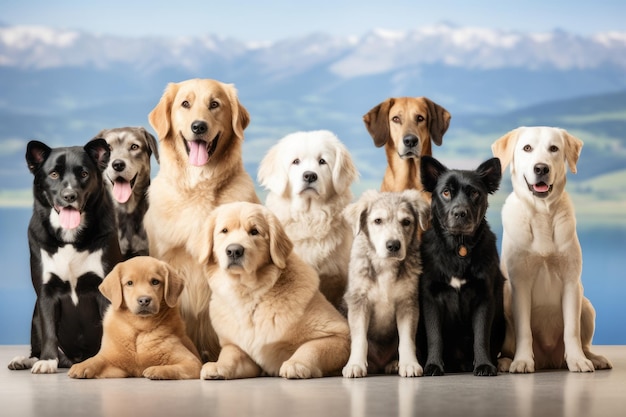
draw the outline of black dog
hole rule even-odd
[[[34,207],[28,230],[32,282],[37,296],[31,326],[31,354],[29,358],[21,357],[14,358],[9,365],[10,369],[32,369],[32,373],[55,373],[58,367],[68,367],[96,354],[99,350],[102,333],[102,315],[108,303],[97,288],[102,280],[121,259],[112,200],[104,184],[102,174],[107,165],[110,153],[106,141],[102,139],[89,142],[85,147],[64,147],[52,149],[37,140],[27,144],[26,160],[34,179]]]
[[[419,294],[421,315],[418,336],[422,357],[420,362],[425,364],[424,375],[435,376],[444,374],[444,367],[446,372],[463,372],[472,370],[477,376],[492,376],[497,374],[497,358],[504,339],[505,325],[503,310],[503,290],[504,278],[500,268],[495,236],[490,229],[485,217],[488,205],[488,195],[498,190],[501,178],[501,167],[499,159],[493,158],[481,164],[475,171],[449,170],[434,158],[423,156],[421,162],[421,177],[425,190],[432,192],[432,225],[424,234],[421,254],[423,265]]]

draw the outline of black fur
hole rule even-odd
[[[421,249],[423,273],[420,279],[420,322],[418,332],[420,363],[425,363],[424,375],[442,375],[446,372],[464,372],[473,370],[474,375],[489,376],[497,374],[497,358],[503,342],[505,331],[503,308],[503,290],[504,278],[501,272],[495,237],[485,218],[488,205],[488,195],[497,191],[501,178],[501,167],[499,159],[493,158],[483,163],[474,171],[450,170],[431,157],[423,156],[421,162],[421,177],[425,190],[432,192],[432,225],[424,234]],[[458,289],[451,286],[453,277],[465,281]]]
[[[87,255],[103,250],[99,260],[105,276],[121,260],[112,201],[103,183],[102,173],[109,159],[108,144],[103,140],[97,140],[83,146],[52,148],[38,141],[32,141],[27,145],[26,160],[34,179],[33,187],[34,199],[33,212],[28,229],[28,239],[30,251],[31,279],[37,296],[31,327],[31,358],[43,360],[58,359],[58,367],[68,367],[96,354],[99,350],[102,333],[101,319],[108,302],[99,291],[98,287],[104,277],[94,271],[82,271],[77,277],[73,272],[57,273],[65,268],[52,258],[62,251],[69,257],[73,254]],[[61,227],[60,217],[55,213],[68,206],[76,207],[81,214],[81,224],[72,230]],[[11,369],[21,369],[32,366],[12,362]],[[77,304],[72,300],[72,282],[76,283],[74,289]],[[70,261],[64,258],[65,267]]]

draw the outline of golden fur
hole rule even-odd
[[[377,147],[385,146],[385,150],[388,164],[381,187],[381,191],[399,192],[408,189],[423,190],[420,175],[420,156],[425,155],[432,156],[432,148],[431,141],[440,147],[444,135],[449,126],[451,115],[446,109],[425,97],[401,97],[387,99],[376,106],[363,116],[364,123],[374,142]]]
[[[147,256],[138,256],[117,265],[105,278],[99,287],[100,291],[112,302],[103,319],[103,336],[100,351],[93,357],[72,366],[67,374],[73,378],[103,378],[144,377],[152,379],[199,379],[202,364],[197,351],[185,331],[185,327],[176,305],[185,283],[166,263]]]
[[[201,261],[207,265],[207,274],[212,292],[210,312],[222,349],[217,361],[205,363],[200,374],[202,379],[228,379],[253,377],[265,374],[287,378],[308,378],[339,374],[349,355],[350,339],[347,321],[319,291],[319,279],[314,269],[292,252],[293,246],[275,215],[267,208],[259,204],[239,202],[222,205],[208,219],[210,233],[195,241],[203,254]]]
[[[158,135],[160,146],[160,170],[152,182],[149,192],[149,207],[144,221],[150,244],[150,255],[167,262],[184,277],[186,284],[180,300],[180,307],[189,335],[204,358],[214,361],[219,353],[219,344],[211,326],[208,309],[210,292],[202,266],[197,261],[199,255],[195,247],[189,244],[191,237],[197,235],[215,207],[227,202],[242,201],[259,202],[252,179],[244,169],[242,158],[243,131],[249,123],[249,115],[238,99],[234,86],[209,79],[192,79],[177,83],[169,83],[159,102],[149,115],[149,120]],[[206,130],[193,128],[199,122],[203,122]],[[198,156],[203,151],[208,153],[203,155],[204,161]],[[206,163],[198,167],[198,161]]]

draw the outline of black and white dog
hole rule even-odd
[[[102,280],[121,259],[112,201],[103,181],[102,172],[106,168],[110,155],[107,143],[102,139],[89,142],[86,146],[51,148],[36,140],[27,144],[26,159],[29,169],[34,176],[34,207],[28,230],[32,282],[37,296],[31,327],[31,357],[15,357],[8,366],[11,370],[32,368],[32,373],[55,373],[58,367],[68,367],[96,354],[99,350],[102,333],[102,316],[108,302],[97,289]]]
[[[503,311],[503,292],[504,278],[500,268],[495,235],[490,229],[485,217],[488,206],[488,196],[498,189],[501,178],[501,167],[499,159],[493,158],[484,162],[475,170],[449,170],[434,158],[423,155],[421,162],[421,177],[425,190],[432,193],[431,211],[432,215],[431,227],[424,233],[421,253],[423,265],[419,294],[421,315],[418,335],[421,357],[420,362],[425,363],[424,374],[430,376],[442,375],[446,372],[460,372],[471,371],[478,376],[492,376],[497,374],[497,358],[503,342],[505,331],[505,321]]]

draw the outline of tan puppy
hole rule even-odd
[[[208,220],[211,233],[194,241],[204,255],[200,260],[206,265],[212,294],[210,312],[222,349],[217,362],[204,363],[201,374],[202,379],[230,379],[256,377],[262,373],[287,378],[308,378],[339,374],[349,355],[350,339],[347,321],[319,291],[319,279],[313,268],[292,252],[292,244],[275,215],[263,205],[239,202],[222,205],[214,211]]]
[[[547,127],[521,127],[506,134],[492,145],[493,154],[500,159],[503,169],[510,164],[513,191],[507,198],[502,210],[503,231],[502,252],[502,270],[508,278],[505,284],[504,305],[507,318],[507,333],[499,362],[499,370],[517,373],[529,373],[538,369],[567,367],[570,371],[587,372],[612,367],[607,359],[591,352],[591,344],[594,331],[595,312],[589,300],[584,297],[581,280],[582,266],[582,253],[576,231],[574,207],[566,190],[566,164],[572,173],[576,173],[576,165],[583,145],[582,141],[562,129]]]
[[[103,335],[101,348],[95,356],[72,366],[67,374],[73,378],[104,378],[145,377],[151,379],[194,379],[199,377],[201,366],[198,353],[185,331],[185,327],[176,305],[185,283],[166,263],[147,256],[138,256],[119,264],[108,274],[99,287],[100,292],[112,302],[103,319]]]
[[[449,126],[451,115],[447,110],[425,97],[402,97],[387,99],[370,110],[363,118],[366,127],[377,147],[385,146],[385,150],[388,164],[381,187],[381,191],[402,191],[406,189],[412,189],[423,190],[420,175],[420,156],[425,155],[432,156],[432,150],[431,141],[440,147],[444,135]]]
[[[182,275],[186,283],[180,302],[181,311],[191,338],[205,360],[215,360],[219,353],[219,344],[211,325],[208,308],[210,291],[203,268],[197,261],[200,256],[195,246],[190,244],[191,237],[198,234],[214,208],[226,202],[243,201],[259,202],[252,179],[244,169],[241,152],[244,138],[243,131],[249,123],[249,114],[238,100],[235,88],[231,85],[208,79],[194,79],[176,83],[170,83],[159,102],[149,115],[149,120],[158,135],[160,143],[160,171],[152,182],[149,193],[150,206],[145,216],[145,225],[150,245],[150,255],[165,261]]]

